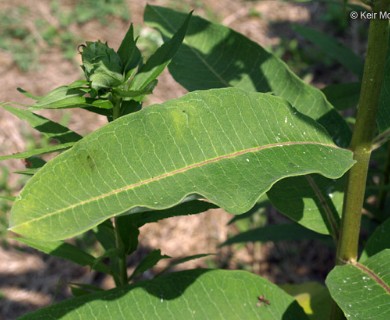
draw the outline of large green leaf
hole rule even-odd
[[[342,266],[336,266],[327,277],[326,282],[332,297],[337,303],[343,311],[347,319],[366,320],[388,320],[390,316],[390,250],[386,249],[368,259],[362,264],[356,262]]]
[[[318,173],[330,178],[339,178],[353,165],[352,153],[335,145],[324,129],[311,119],[299,113],[284,100],[269,94],[249,93],[233,88],[194,92],[180,98],[123,117],[103,127],[76,143],[71,149],[49,162],[28,182],[15,203],[10,216],[11,230],[27,237],[54,240],[70,237],[90,229],[108,218],[130,211],[136,212],[143,208],[165,209],[198,195],[207,199],[231,213],[238,214],[248,211],[265,192],[277,181],[287,177],[314,173]]]
[[[188,90],[205,89],[220,87],[238,87],[248,91],[271,92],[286,99],[299,111],[321,123],[328,131],[338,145],[348,147],[351,134],[348,126],[344,120],[327,100],[321,91],[306,84],[293,73],[285,63],[246,37],[226,27],[212,23],[198,17],[193,17],[190,22],[185,40],[169,66],[170,71],[175,79]],[[328,192],[316,184],[316,178],[312,177],[311,181],[291,179],[285,182],[280,182],[279,187],[288,190],[290,185],[300,185],[300,190],[290,193],[289,197],[297,203],[302,203],[300,213],[295,210],[285,209],[287,204],[284,198],[280,201],[273,197],[273,204],[283,213],[310,229],[337,237],[336,231],[328,226],[337,226],[338,214],[319,207],[315,209],[317,213],[325,211],[333,215],[320,215],[305,209],[313,207],[311,199],[307,200],[301,196],[302,192],[306,194],[312,193],[328,196]],[[147,6],[145,13],[145,21],[152,26],[157,28],[166,36],[171,35],[185,15],[166,8],[154,6]],[[329,206],[338,207],[338,203]],[[328,186],[334,182],[328,181]],[[324,219],[332,218],[329,222]]]
[[[52,306],[21,318],[26,320],[43,319],[81,320],[88,319],[114,319],[118,320],[147,319],[165,320],[200,319],[227,320],[257,319],[266,320],[304,320],[308,318],[293,298],[275,285],[260,277],[243,271],[207,270],[198,269],[169,274],[152,280],[125,287],[83,296]],[[260,304],[258,299],[263,296],[270,304]]]
[[[228,28],[194,16],[189,24],[186,38],[169,66],[169,70],[175,79],[189,91],[234,86],[248,91],[271,92],[286,99],[300,112],[316,120],[324,126],[340,146],[348,147],[351,134],[345,121],[330,104],[320,90],[306,84],[293,73],[284,62],[268,52],[259,45],[240,34]],[[185,18],[185,14],[166,8],[154,6],[146,6],[144,18],[146,23],[157,28],[166,36],[170,36],[178,27]]]

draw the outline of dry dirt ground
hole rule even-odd
[[[299,246],[292,249],[286,244],[246,245],[240,250],[233,252],[229,249],[219,250],[216,246],[225,240],[228,234],[236,232],[235,227],[227,227],[227,223],[232,217],[221,210],[215,210],[200,215],[174,218],[144,227],[140,237],[141,249],[137,256],[142,256],[152,248],[160,248],[164,254],[176,257],[201,253],[217,252],[216,258],[208,263],[229,268],[244,266],[271,279],[280,282],[295,282],[300,276],[300,281],[307,279],[321,279],[326,274],[330,255],[325,246],[322,251],[313,252],[308,249],[312,246],[312,242],[300,242]],[[67,284],[71,282],[100,283],[107,288],[112,286],[111,282],[65,261],[41,254],[18,244],[9,233],[0,246],[0,319],[13,319],[27,312],[61,300],[70,296]],[[180,8],[187,11],[195,6],[195,14],[213,18],[245,34],[265,47],[269,47],[279,44],[280,36],[289,37],[295,36],[288,26],[291,22],[307,23],[319,19],[322,7],[318,4],[300,4],[293,1],[193,0],[180,1],[172,0],[155,0],[148,3]],[[16,87],[21,87],[35,94],[40,95],[57,86],[71,82],[81,77],[81,71],[77,63],[64,59],[59,49],[53,49],[42,43],[38,65],[28,72],[22,72],[13,61],[12,53],[0,49],[0,101],[15,101],[25,104],[31,102],[16,91]],[[23,151],[27,146],[26,137],[35,137],[25,124],[0,109],[0,155]],[[114,18],[109,24],[102,27],[97,21],[71,26],[81,39],[107,41],[111,47],[117,48],[128,27],[128,23]],[[0,11],[11,7],[24,6],[29,8],[29,19],[33,21],[38,18],[46,19],[55,26],[58,22],[51,12],[49,0],[25,1],[21,0],[1,0]],[[160,80],[153,96],[147,103],[158,103],[184,94],[185,90],[176,84],[166,72]],[[104,124],[105,120],[89,113],[78,111],[72,116],[69,127],[82,134],[89,132]],[[143,26],[142,16],[146,0],[128,1],[131,20],[137,26]],[[11,174],[7,183],[16,195],[21,184],[17,175]],[[12,171],[23,168],[22,161],[8,161],[0,163],[2,167],[7,167]],[[183,265],[183,268],[202,266],[208,266],[205,262],[197,261]],[[315,270],[307,268],[307,262],[317,261]],[[71,6],[75,1],[62,1],[63,6]],[[30,32],[37,32],[32,22]],[[75,52],[75,62],[79,58]],[[44,115],[54,117],[49,112]],[[2,212],[3,217],[9,212]],[[309,252],[304,256],[301,252]],[[130,269],[132,261],[128,261]]]

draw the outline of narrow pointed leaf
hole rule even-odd
[[[62,86],[57,88],[56,88],[50,92],[46,95],[42,97],[33,105],[29,108],[37,110],[40,109],[64,108],[77,107],[86,104],[86,98],[82,97],[85,93],[84,91],[78,88],[70,88],[67,86]]]
[[[97,271],[105,273],[110,274],[110,270],[107,266],[100,262],[96,262],[96,258],[86,252],[71,244],[60,241],[48,241],[44,242],[26,238],[16,238],[16,240],[29,246],[44,253],[64,259],[71,261],[82,266],[89,266],[93,269]]]
[[[171,258],[172,257],[166,255],[162,255],[160,250],[154,250],[148,254],[145,258],[141,260],[136,268],[132,274],[129,278],[129,281],[141,274],[154,267],[160,260],[165,259]]]
[[[187,30],[189,22],[191,18],[192,14],[191,13],[186,16],[184,16],[177,28],[178,32],[173,31],[174,34],[170,40],[165,43],[159,48],[156,51],[140,69],[133,81],[131,87],[132,90],[143,90],[153,81],[158,77],[169,63],[179,48],[183,40]]]
[[[386,249],[368,259],[362,264],[356,262],[352,264],[337,266],[331,271],[326,280],[331,295],[343,311],[347,319],[360,320],[388,320],[390,317],[390,249]]]
[[[69,142],[67,143],[60,144],[56,145],[53,145],[46,147],[31,150],[19,153],[17,153],[9,155],[0,156],[0,161],[11,159],[22,159],[44,154],[69,149],[75,143],[73,142]]]
[[[65,127],[60,124],[50,120],[40,115],[38,115],[30,111],[5,105],[0,106],[20,119],[28,122],[33,128],[37,130],[45,136],[49,138],[55,139],[62,143],[70,142],[79,140],[83,137],[80,135],[66,127]]]
[[[48,109],[54,109],[73,108],[93,106],[98,108],[107,109],[112,108],[112,103],[107,100],[97,100],[83,96],[87,93],[86,89],[70,85],[68,86],[63,86],[56,88],[50,92],[46,95],[42,97],[34,104],[29,108],[33,110]]]
[[[308,27],[300,25],[294,25],[294,30],[300,34],[304,38],[311,42],[329,56],[334,59],[346,68],[359,77],[361,77],[363,70],[364,63],[362,58],[356,55],[352,50],[336,40],[335,37],[329,36],[324,33]]]
[[[171,262],[170,262],[168,266],[161,271],[158,275],[160,275],[167,272],[174,267],[183,263],[194,260],[199,259],[213,255],[215,256],[217,254],[212,253],[208,253],[206,254],[199,254],[188,256],[181,258],[176,259],[176,258]]]
[[[231,245],[233,244],[251,242],[259,242],[263,243],[269,241],[275,242],[282,241],[304,240],[307,239],[316,239],[321,240],[327,243],[332,243],[330,237],[314,232],[303,227],[298,224],[284,223],[286,224],[265,225],[267,226],[249,230],[238,234],[230,238],[220,245],[221,246]]]
[[[154,319],[158,320],[173,319],[192,319],[235,320],[250,319],[273,320],[304,320],[308,318],[293,298],[275,285],[256,275],[243,271],[207,270],[197,269],[173,273],[133,285],[83,296],[52,306],[21,318],[21,320],[50,319],[73,320],[96,319],[135,320],[144,319]],[[263,296],[268,300],[269,304],[258,305],[258,296]]]
[[[40,98],[40,96],[33,95],[33,94],[27,91],[22,88],[19,88],[18,86],[17,90],[25,96],[31,99],[35,100],[39,100]]]
[[[125,74],[132,69],[138,66],[141,60],[141,54],[139,50],[136,45],[136,41],[134,38],[134,29],[132,24],[131,24],[117,52],[119,56],[123,66],[123,73]]]
[[[326,99],[320,90],[306,84],[293,73],[286,64],[254,42],[242,35],[224,26],[207,21],[199,17],[193,16],[189,24],[186,38],[169,66],[169,70],[175,79],[189,91],[234,86],[248,91],[271,92],[286,99],[300,112],[316,120],[326,128],[338,145],[346,147],[349,143],[351,135],[349,127],[344,120]],[[158,28],[163,35],[169,37],[184,19],[185,14],[166,8],[155,6],[147,6],[144,15],[145,22],[151,26]]]
[[[143,208],[166,209],[176,205],[192,195],[199,195],[232,213],[239,214],[248,211],[275,182],[287,177],[317,173],[333,179],[342,176],[354,163],[351,152],[336,146],[323,128],[311,119],[299,113],[283,99],[268,94],[248,93],[234,88],[195,92],[174,100],[122,117],[94,132],[78,142],[68,151],[48,162],[27,184],[12,209],[10,220],[11,230],[27,237],[55,240],[70,237],[92,228],[108,218],[127,212],[136,212]]]

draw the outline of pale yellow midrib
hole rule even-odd
[[[217,162],[223,159],[229,159],[248,153],[252,153],[267,149],[295,145],[312,145],[328,147],[336,149],[341,149],[335,145],[310,141],[295,141],[293,142],[288,142],[276,143],[263,146],[259,146],[241,150],[236,152],[209,159],[178,169],[144,180],[111,191],[92,198],[88,199],[58,210],[30,220],[18,225],[9,228],[9,230],[19,228],[25,224],[30,224],[46,218],[48,218],[66,211],[101,199],[145,185],[154,182],[188,171],[192,169],[201,167],[211,163]]]

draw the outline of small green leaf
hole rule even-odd
[[[271,241],[273,242],[295,240],[314,239],[324,240],[324,242],[332,244],[330,237],[314,232],[299,225],[295,224],[285,223],[286,224],[266,225],[268,226],[252,229],[238,234],[230,238],[220,245],[221,246],[231,245],[233,244],[251,242],[264,242]]]
[[[117,88],[113,90],[114,94],[124,99],[131,98],[134,100],[138,101],[142,101],[145,95],[150,94],[154,91],[153,90],[157,84],[157,80],[153,80],[141,90],[124,90],[120,88]]]
[[[23,89],[18,87],[17,90],[25,96],[31,99],[35,100],[39,100],[41,98],[38,96],[34,95],[31,93]]]
[[[54,89],[44,96],[39,98],[36,103],[29,108],[34,110],[45,109],[52,109],[69,108],[73,108],[81,106],[86,105],[86,98],[82,97],[85,95],[85,91],[79,88],[70,88],[67,86],[61,86]]]
[[[174,258],[172,262],[170,262],[168,266],[161,271],[158,275],[160,276],[161,274],[165,273],[174,267],[183,263],[194,260],[210,256],[216,254],[210,253],[206,253],[208,254],[199,254],[188,256],[181,258]]]
[[[91,293],[104,291],[104,290],[96,286],[91,285],[87,284],[71,283],[70,284],[70,288],[73,296],[77,297],[79,296],[86,295]]]
[[[25,244],[44,253],[74,262],[75,263],[82,266],[89,266],[93,269],[97,271],[109,274],[111,273],[109,268],[105,264],[98,262],[97,264],[96,258],[75,246],[61,241],[48,241],[44,242],[26,238],[15,238],[16,240]]]
[[[141,260],[136,268],[128,280],[130,281],[139,275],[152,268],[161,260],[170,258],[170,256],[165,255],[161,255],[161,251],[159,250],[152,250],[146,257]]]
[[[46,147],[27,151],[19,153],[17,153],[9,155],[0,156],[0,161],[11,159],[22,159],[44,154],[58,151],[62,151],[71,148],[74,144],[74,142],[69,142],[67,143],[60,144],[56,145],[53,145]]]
[[[336,40],[335,37],[329,36],[324,33],[308,27],[301,25],[294,25],[293,29],[303,37],[311,42],[322,50],[326,54],[334,59],[346,68],[352,72],[359,77],[361,77],[363,73],[363,68],[364,64],[363,59],[355,54],[352,50]]]
[[[169,274],[151,280],[124,287],[74,298],[38,311],[21,318],[26,320],[45,319],[82,320],[94,318],[99,319],[131,320],[148,319],[164,320],[169,319],[188,319],[237,320],[250,319],[273,320],[304,320],[308,318],[293,298],[275,285],[256,275],[243,271],[210,270],[196,269]],[[260,295],[268,300],[270,304],[259,304]]]
[[[99,224],[94,232],[96,238],[105,250],[107,251],[111,249],[116,247],[116,242],[115,233],[112,222],[110,219],[107,220]]]
[[[123,68],[122,73],[127,74],[131,70],[139,65],[142,59],[141,54],[139,50],[136,45],[136,41],[134,38],[134,34],[133,25],[131,24],[117,52],[121,60]]]
[[[328,276],[326,282],[332,297],[340,307],[344,313],[347,319],[360,320],[390,320],[390,249],[386,249],[364,261],[363,264],[357,262],[335,267]]]
[[[28,122],[33,128],[37,130],[41,133],[48,138],[55,139],[62,143],[73,142],[80,140],[83,137],[70,129],[50,120],[40,115],[35,114],[30,111],[5,105],[0,105],[4,109],[11,113],[20,119]]]
[[[116,227],[118,232],[123,250],[128,256],[135,251],[138,247],[138,243],[139,229],[134,222],[131,215],[125,215],[116,218],[117,225]]]
[[[156,51],[140,69],[134,78],[133,82],[131,84],[131,89],[138,91],[139,90],[143,90],[153,81],[158,77],[169,63],[178,50],[185,36],[192,13],[190,13],[186,17],[178,30],[172,37],[169,41],[166,42],[159,48]]]

